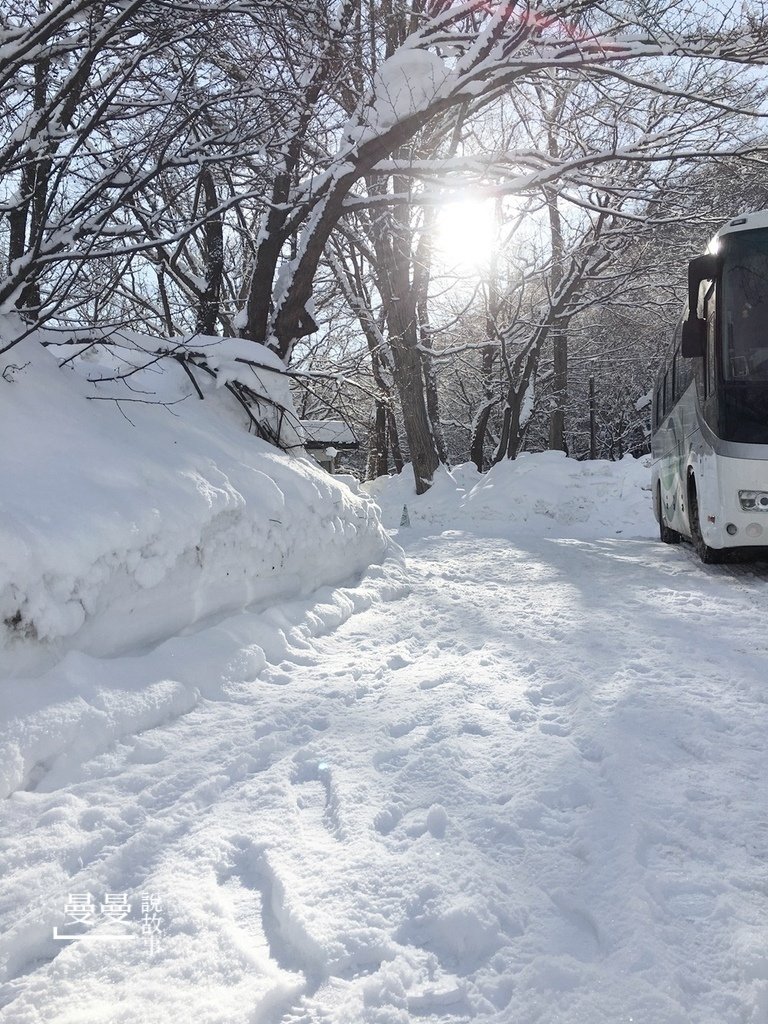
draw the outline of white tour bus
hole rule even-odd
[[[714,237],[707,254],[691,261],[688,271],[688,308],[664,360],[654,392],[652,445],[654,509],[663,542],[674,543],[689,537],[704,563],[723,561],[733,549],[768,549],[768,210],[734,218]]]

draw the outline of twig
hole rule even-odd
[[[130,402],[149,405],[168,407],[184,402],[190,395],[186,395],[181,398],[171,401],[149,401],[145,399],[131,398],[108,396],[85,396],[87,400],[94,400],[113,401],[117,403],[124,402]]]
[[[21,371],[31,364],[28,362],[20,366],[15,364],[7,364],[2,373],[3,379],[10,383],[14,382],[12,374]]]
[[[243,397],[239,393],[233,382],[228,382],[225,386],[227,390],[231,393],[247,413],[250,423],[254,426],[256,435],[262,438],[262,426],[258,419],[254,416],[253,412],[248,404]]]
[[[204,395],[193,374],[184,356],[180,354],[176,354],[174,357],[176,360],[182,367],[189,378],[198,395],[199,399],[204,401]]]

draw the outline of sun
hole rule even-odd
[[[497,241],[496,200],[467,200],[449,203],[440,207],[436,217],[435,246],[435,255],[445,268],[467,273],[479,274],[488,267]]]

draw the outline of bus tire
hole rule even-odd
[[[695,481],[692,475],[689,480],[689,514],[692,543],[700,559],[703,564],[720,564],[727,560],[727,549],[718,549],[712,548],[705,543],[701,532],[700,518]]]
[[[679,544],[682,538],[680,533],[672,529],[665,524],[661,490],[661,485],[659,484],[657,490],[657,502],[660,540],[664,543],[669,544]]]

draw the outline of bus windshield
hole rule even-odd
[[[768,381],[768,229],[759,229],[726,235],[722,276],[722,292],[723,366],[725,380]]]

